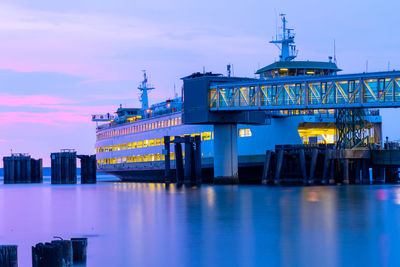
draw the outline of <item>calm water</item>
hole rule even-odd
[[[288,266],[398,266],[400,262],[398,251],[400,247],[400,187],[394,186],[299,187],[231,186],[203,186],[199,188],[188,189],[171,186],[168,190],[161,184],[114,183],[101,182],[96,185],[69,185],[53,186],[49,184],[37,185],[0,185],[0,244],[19,244],[19,266],[30,266],[31,259],[30,248],[35,243],[51,240],[53,236],[61,236],[65,238],[85,236],[89,237],[88,266]]]

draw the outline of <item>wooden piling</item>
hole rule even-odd
[[[362,184],[370,184],[370,173],[368,163],[369,162],[365,159],[363,159],[362,162]]]
[[[202,183],[202,173],[201,158],[202,154],[201,149],[201,136],[197,135],[199,136],[195,136],[194,140],[195,142],[195,153],[194,151],[195,157],[195,165],[194,163],[195,171],[195,176],[196,184],[198,185]]]
[[[0,245],[0,266],[3,267],[16,267],[18,266],[17,247],[16,245]]]
[[[32,247],[32,267],[67,267],[72,266],[73,262],[73,258],[72,241],[68,240],[55,240],[50,243],[44,243],[46,244],[40,243],[36,244],[36,246]]]
[[[328,184],[329,182],[328,174],[330,165],[330,156],[329,149],[325,149],[324,158],[324,163],[322,177],[322,181],[321,179],[322,184]]]
[[[271,151],[267,149],[264,163],[264,167],[262,177],[262,184],[267,184],[268,178],[268,174],[270,166],[271,158]]]
[[[51,154],[51,184],[76,184],[77,180],[76,167],[76,160],[77,156],[75,151],[71,150],[63,150],[60,152]]]
[[[71,238],[72,243],[73,257],[73,263],[76,264],[82,264],[86,263],[87,255],[87,249],[88,239],[86,238]]]
[[[316,171],[318,157],[319,151],[318,149],[314,148],[312,152],[311,164],[310,168],[309,183],[312,183],[315,178],[315,169]]]
[[[299,152],[300,169],[303,181],[303,184],[306,185],[308,184],[308,178],[306,168],[306,162],[305,153],[304,149],[300,149]]]
[[[284,154],[284,150],[280,148],[277,154],[277,165],[276,169],[275,178],[274,184],[279,184],[280,182],[281,173],[283,162]]]
[[[176,183],[179,184],[183,184],[184,180],[184,173],[183,160],[182,151],[182,147],[181,143],[177,142],[175,144],[175,154],[176,178]]]
[[[190,141],[190,136],[188,135],[187,134],[184,138],[184,147],[185,155],[184,174],[184,183],[190,183],[192,175],[192,144]]]
[[[97,172],[96,174],[97,168],[97,164],[96,155],[78,155],[77,157],[80,159],[81,163],[81,184],[95,184],[97,179]]]
[[[171,178],[170,161],[170,136],[164,136],[164,148],[165,164],[165,181],[166,183],[170,183]]]

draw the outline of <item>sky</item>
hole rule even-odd
[[[369,0],[304,1],[234,0],[204,1],[172,0],[168,1],[156,0],[139,1],[133,0],[73,0],[65,1],[43,0],[0,0],[0,129],[0,156],[9,155],[11,151],[29,153],[36,158],[44,158],[44,165],[49,165],[50,153],[65,148],[73,148],[84,155],[94,153],[95,127],[89,115],[113,112],[120,105],[134,107],[139,106],[137,86],[142,79],[142,70],[147,70],[151,83],[157,88],[150,93],[150,104],[173,97],[174,87],[181,88],[180,78],[201,70],[226,73],[226,64],[234,64],[234,75],[254,77],[254,71],[277,60],[279,52],[276,47],[268,43],[276,33],[278,13],[286,13],[290,28],[295,28],[299,60],[326,60],[333,55],[333,44],[335,39],[338,65],[345,73],[364,72],[368,61],[368,71],[400,70],[400,15],[400,2],[396,0],[373,1]],[[400,140],[396,119],[400,114],[400,110],[382,110],[384,136]]]

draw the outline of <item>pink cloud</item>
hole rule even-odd
[[[37,107],[46,105],[63,104],[69,104],[78,103],[75,101],[55,96],[43,95],[12,95],[5,93],[1,94],[0,95],[0,105],[12,107],[26,106],[33,107]]]
[[[0,139],[0,143],[4,143],[8,142],[8,141],[4,139]]]
[[[76,114],[69,112],[56,112],[40,113],[18,112],[0,112],[0,123],[6,124],[23,123],[29,123],[44,124],[58,126],[67,126],[71,124],[80,123],[84,122],[85,123],[90,123],[90,117],[84,115]]]

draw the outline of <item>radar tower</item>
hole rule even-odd
[[[138,88],[141,92],[140,101],[142,104],[142,109],[144,110],[148,108],[149,107],[148,98],[148,91],[156,89],[149,84],[148,83],[148,78],[147,80],[146,70],[143,70],[144,79],[143,80],[139,86]]]
[[[294,29],[290,29],[286,27],[287,20],[286,19],[285,14],[280,14],[280,15],[282,22],[282,34],[279,40],[277,36],[276,39],[269,42],[276,44],[279,49],[281,50],[280,61],[290,61],[297,57],[298,50],[297,52],[294,39],[295,38]]]

